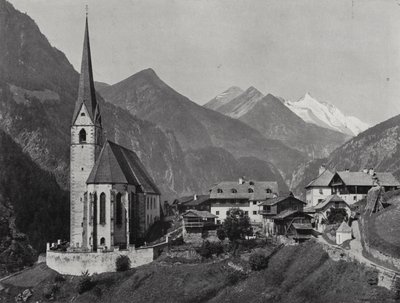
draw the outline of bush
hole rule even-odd
[[[59,291],[60,287],[57,283],[53,283],[53,284],[46,285],[43,289],[42,294],[44,298],[49,299],[53,298],[54,299],[55,294]]]
[[[256,271],[264,269],[268,266],[268,263],[269,257],[257,252],[251,255],[249,259],[249,264],[252,270]]]
[[[211,258],[212,254],[212,252],[210,248],[210,243],[209,241],[205,241],[200,248],[196,250],[202,258],[207,258],[205,259]]]
[[[217,236],[221,241],[225,240],[226,236],[226,234],[223,228],[219,227],[217,230]]]
[[[213,243],[209,243],[209,249],[212,255],[216,255],[218,256],[224,253],[224,249],[223,245],[219,242],[211,242]]]
[[[54,279],[54,281],[59,283],[60,282],[64,282],[66,280],[64,276],[60,274],[57,274]]]
[[[375,269],[374,271],[367,271],[366,274],[366,279],[368,284],[371,285],[377,285],[378,283],[378,273]]]
[[[124,255],[122,255],[118,257],[116,261],[116,270],[119,271],[117,272],[126,271],[130,269],[131,263],[129,257]]]
[[[93,288],[95,284],[94,282],[87,271],[83,272],[78,282],[77,286],[77,290],[79,294],[81,294]]]
[[[230,271],[226,277],[226,284],[230,285],[231,286],[236,284],[240,281],[245,279],[247,276],[244,272],[238,271]]]

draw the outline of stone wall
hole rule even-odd
[[[116,270],[115,264],[118,257],[122,255],[125,255],[129,257],[131,261],[131,267],[137,267],[152,262],[159,252],[163,245],[159,245],[156,247],[150,247],[128,250],[108,252],[69,252],[47,251],[46,258],[46,263],[48,267],[62,274],[80,276],[82,272],[88,270],[89,274],[108,272],[115,272]]]

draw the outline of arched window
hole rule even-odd
[[[251,188],[249,188],[248,191],[248,193],[253,193],[255,191]]]
[[[105,239],[103,236],[100,240],[100,245],[105,245]]]
[[[237,191],[234,187],[233,189],[231,189],[232,194],[233,193],[237,193]]]
[[[100,198],[100,224],[106,224],[106,197],[105,193],[101,193]]]
[[[85,116],[85,113],[83,112],[79,115],[81,116]]]
[[[217,188],[217,193],[223,193],[223,190],[219,188],[218,190]]]
[[[266,189],[266,193],[272,193],[272,190],[268,188]]]
[[[116,224],[118,225],[122,225],[122,204],[121,197],[122,197],[121,193],[118,193],[116,199]]]
[[[85,129],[81,129],[81,131],[79,133],[79,143],[85,143],[86,141],[86,133]]]

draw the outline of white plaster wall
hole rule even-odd
[[[311,188],[307,190],[306,191],[306,198],[307,206],[314,206],[318,204],[318,200],[322,200],[331,195],[332,195],[332,191],[331,188],[327,187],[319,187],[317,188]]]
[[[336,244],[340,245],[347,240],[351,240],[352,239],[352,235],[351,232],[347,233],[337,232],[336,235]]]
[[[226,218],[226,212],[230,210],[233,206],[211,206],[210,212],[215,215],[219,217],[216,219],[221,221],[221,224]],[[262,216],[258,215],[252,215],[251,213],[253,210],[253,205],[249,205],[251,206],[235,206],[234,208],[238,208],[244,211],[247,211],[249,215],[251,221],[259,223],[263,222],[262,221]],[[255,205],[254,206],[254,210],[258,211],[259,207]],[[216,213],[219,211],[219,214]]]
[[[348,194],[344,195],[338,194],[339,198],[340,197],[350,205],[353,204],[358,201],[366,197],[368,195],[362,194]]]
[[[150,247],[141,249],[107,252],[106,253],[100,252],[90,252],[86,253],[80,252],[63,252],[47,251],[46,258],[46,263],[48,267],[62,274],[80,276],[86,269],[91,274],[95,273],[112,272],[116,272],[115,263],[120,254],[128,256],[131,261],[131,267],[137,267],[152,262],[154,259],[154,249]]]

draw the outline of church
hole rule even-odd
[[[81,252],[89,252],[123,250],[143,242],[145,235],[149,228],[160,216],[160,192],[138,157],[136,153],[111,141],[105,139],[100,108],[97,101],[93,78],[88,23],[86,16],[83,50],[78,95],[72,119],[71,128],[70,163],[70,244],[69,251]]]

